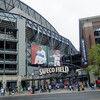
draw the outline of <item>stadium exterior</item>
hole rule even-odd
[[[61,51],[61,55],[66,55],[64,54],[73,55],[78,53],[78,52],[70,41],[64,37],[60,35],[52,25],[42,16],[37,12],[19,0],[0,0],[0,87],[2,86],[5,88],[10,86],[14,87],[15,85],[20,86],[22,81],[27,80],[27,81],[31,79],[31,81],[33,77],[39,78],[43,78],[44,77],[48,79],[49,82],[49,76],[51,75],[46,76],[32,75],[32,73],[38,71],[39,67],[33,66],[31,64],[31,45],[45,45],[49,47],[49,48],[53,50],[56,49]],[[38,81],[34,81],[37,83],[37,82],[40,83]]]

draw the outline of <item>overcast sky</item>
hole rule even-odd
[[[78,51],[79,49],[79,19],[81,18],[95,16],[100,15],[100,0],[20,0],[22,1],[31,7],[39,13],[45,18],[53,25],[60,35],[61,35],[65,37],[71,41],[74,46],[75,46]]]

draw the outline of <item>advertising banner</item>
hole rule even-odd
[[[46,46],[32,45],[31,46],[31,64],[46,64],[47,62],[47,47]]]
[[[48,48],[48,65],[51,66],[61,66],[61,55],[60,50],[49,50]]]
[[[88,62],[87,61],[87,55],[86,51],[85,40],[83,39],[81,40],[82,48],[82,61],[85,67],[86,65],[87,67]]]

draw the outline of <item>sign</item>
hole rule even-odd
[[[83,75],[87,75],[86,71],[82,69],[77,69],[76,72],[78,72],[78,76]]]
[[[57,67],[47,68],[43,68],[39,69],[40,76],[41,75],[52,73],[58,73],[56,72],[63,73],[67,73],[68,75],[69,69],[66,65],[65,67]]]
[[[47,63],[47,50],[46,46],[32,45],[31,46],[31,64],[43,64]]]
[[[51,66],[56,66],[54,67],[59,66],[61,66],[61,56],[60,52],[61,54],[60,50],[49,50],[48,48],[48,65]]]
[[[82,54],[83,56],[82,61],[86,67],[87,63],[88,65],[87,59],[87,55],[86,51],[85,40],[83,39],[81,40],[82,46]]]

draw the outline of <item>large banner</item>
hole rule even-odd
[[[49,50],[48,48],[48,65],[51,66],[61,66],[61,55],[60,50]]]
[[[31,46],[31,64],[46,64],[47,62],[47,50],[46,46],[32,45]]]
[[[82,48],[82,59],[83,67],[86,67],[88,65],[87,58],[86,48],[85,44],[85,40],[83,39],[81,40]]]

